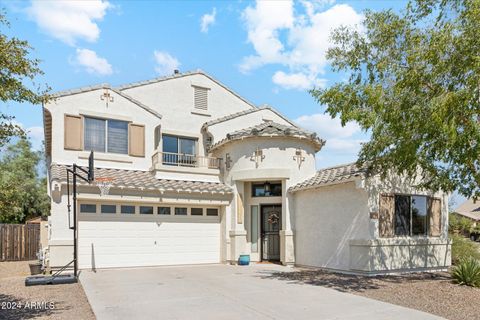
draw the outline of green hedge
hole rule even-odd
[[[480,253],[479,246],[469,239],[459,235],[449,235],[453,242],[452,245],[452,264],[457,265],[463,260],[471,258],[475,259],[480,260]]]

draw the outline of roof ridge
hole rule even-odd
[[[100,89],[105,88],[111,89],[113,87],[108,83],[100,83],[98,84],[90,85],[74,88],[62,90],[52,93],[53,98],[54,97],[59,97],[77,94],[81,93]]]
[[[342,167],[346,167],[351,165],[355,165],[356,167],[356,162],[352,162],[348,163],[340,164],[328,167],[318,169],[317,172],[328,170],[334,169]]]
[[[287,122],[292,126],[297,128],[301,127],[295,124],[295,123],[271,106],[267,104],[262,104],[264,105],[258,106],[254,109],[250,109],[244,110],[226,115],[206,122],[202,125],[202,130],[204,130],[209,126],[234,119],[240,116],[246,115],[255,112],[263,110],[269,110],[271,111]]]

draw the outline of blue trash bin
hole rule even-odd
[[[245,254],[246,255],[240,255],[238,261],[238,265],[249,265],[250,261],[250,256]]]

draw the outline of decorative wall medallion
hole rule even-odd
[[[296,149],[295,156],[293,156],[293,160],[297,161],[298,167],[299,169],[301,166],[302,162],[306,161],[305,160],[305,156],[304,158],[303,153],[301,149]]]
[[[250,160],[253,161],[255,161],[256,167],[257,169],[259,165],[261,161],[262,162],[265,157],[265,155],[263,155],[263,150],[258,148],[255,151],[253,156],[251,156]]]
[[[231,157],[229,153],[226,153],[225,158],[225,166],[226,170],[230,170],[232,161]]]
[[[110,93],[109,89],[105,89],[103,94],[101,96],[100,94],[100,99],[105,102],[106,107],[108,108],[109,102],[114,102],[114,98]]]

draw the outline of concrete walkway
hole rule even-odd
[[[262,264],[245,267],[222,265],[166,267],[102,270],[95,272],[83,271],[80,278],[86,294],[98,320],[109,319],[283,319],[404,319],[442,319],[426,313],[318,286],[301,284],[277,279],[271,275],[277,272],[289,272],[293,269],[277,265]]]

